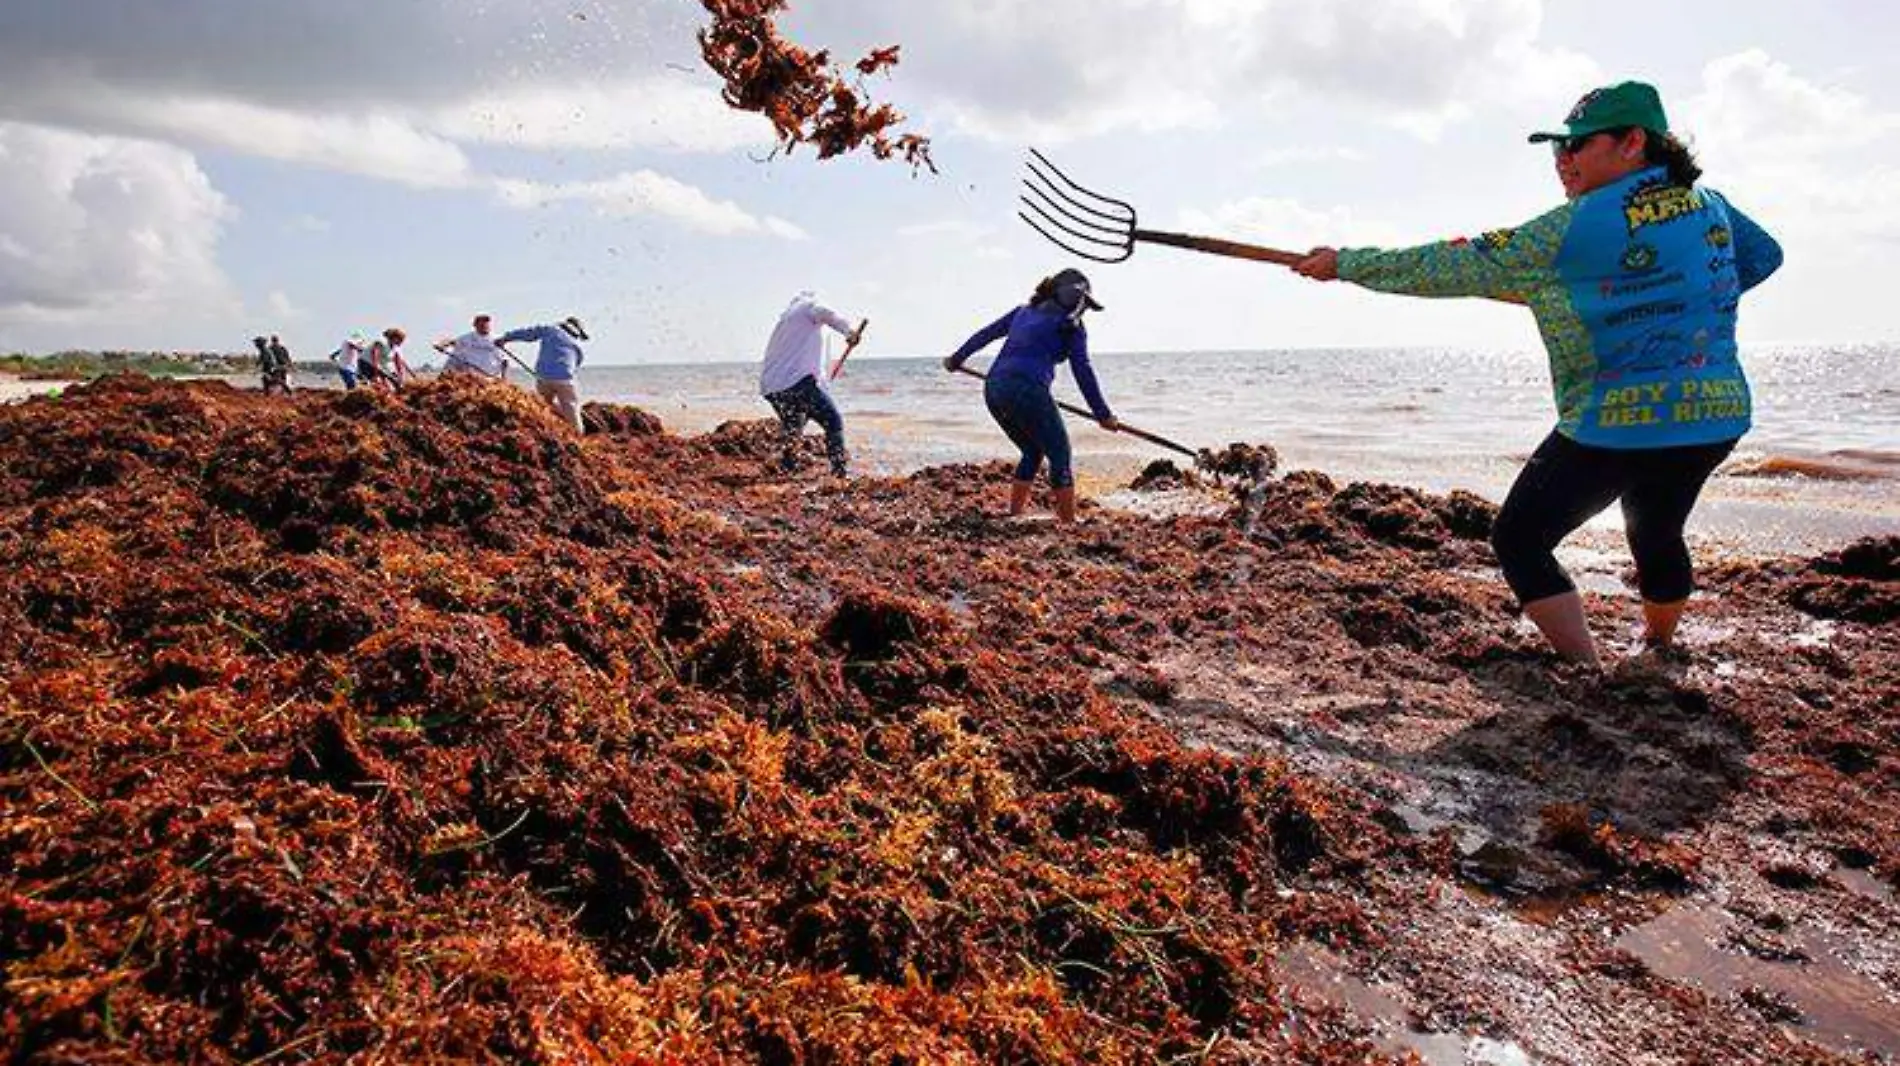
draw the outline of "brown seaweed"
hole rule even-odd
[[[392,393],[266,398],[219,385],[116,378],[0,411],[0,1002],[0,1043],[11,1061],[299,1061],[1364,1062],[1398,1050],[1292,988],[1275,958],[1306,940],[1419,979],[1419,1016],[1447,1029],[1500,1026],[1513,1001],[1481,991],[1501,967],[1459,934],[1432,900],[1461,869],[1452,840],[1395,816],[1384,780],[1411,765],[1494,783],[1462,823],[1493,835],[1508,878],[1664,900],[1759,863],[1749,832],[1892,879],[1900,872],[1893,693],[1900,637],[1891,625],[1845,621],[1836,645],[1764,652],[1786,589],[1811,578],[1890,584],[1880,546],[1713,573],[1710,612],[1733,623],[1757,680],[1604,680],[1559,667],[1519,632],[1490,565],[1484,501],[1295,474],[1257,479],[1230,514],[1155,520],[1104,515],[1075,532],[995,516],[999,464],[811,487],[764,470],[779,444],[764,421],[680,439],[632,408],[589,406],[604,431],[578,441],[525,393],[462,379]],[[1643,993],[1642,1040],[1670,1055],[1777,1051],[1760,1015],[1667,988]],[[1528,940],[1511,966],[1549,965],[1596,1010],[1630,993],[1585,945],[1556,960]],[[1309,767],[1341,749],[1388,760],[1371,773]]]
[[[866,148],[880,161],[900,157],[914,169],[925,168],[936,173],[927,136],[891,132],[905,118],[889,104],[868,104],[862,97],[862,80],[899,64],[900,46],[877,48],[853,64],[859,84],[848,84],[826,51],[813,52],[780,36],[774,18],[788,7],[786,0],[701,0],[712,21],[698,33],[702,56],[707,65],[725,81],[724,100],[733,108],[764,114],[772,124],[782,149],[789,151],[804,143],[812,143],[821,161]]]
[[[917,1055],[1016,1061],[1143,1062],[1213,1046],[1345,1059],[1322,1031],[1293,1038],[1255,941],[1287,861],[1315,871],[1374,832],[1349,802],[1289,781],[1285,769],[1194,754],[1033,658],[984,644],[915,593],[860,586],[803,621],[735,566],[748,556],[715,515],[659,496],[628,441],[675,447],[639,414],[595,410],[614,431],[582,447],[518,391],[450,380],[386,395],[305,395],[278,404],[216,385],[182,386],[125,378],[0,411],[6,617],[0,893],[7,972],[3,1040],[13,1061],[190,1060],[214,1046],[239,1059],[878,1060]],[[1078,835],[1062,814],[1083,794],[1110,797],[1100,835]]]

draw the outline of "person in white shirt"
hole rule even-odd
[[[353,335],[341,344],[330,356],[332,362],[336,365],[346,390],[354,390],[359,384],[358,367],[366,351],[366,342],[358,335]]]
[[[827,453],[834,476],[846,477],[847,460],[842,417],[828,392],[821,328],[828,327],[855,343],[858,334],[851,322],[837,312],[818,303],[814,292],[800,292],[782,313],[766,347],[760,381],[760,392],[779,417],[786,443],[780,465],[787,473],[796,468],[796,442],[808,421],[817,420],[825,431]]]
[[[506,380],[507,356],[491,336],[492,316],[482,313],[473,319],[471,332],[456,338],[439,340],[433,348],[447,356],[444,373],[471,372],[489,378]]]

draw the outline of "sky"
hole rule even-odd
[[[1092,347],[1104,352],[1357,347],[1537,348],[1527,312],[1477,301],[1423,301],[1310,282],[1277,267],[1146,246],[1120,265],[1077,264],[1014,218],[1026,147],[1037,146],[1079,180],[1136,204],[1145,225],[1282,247],[1408,245],[1519,224],[1562,201],[1548,150],[1524,143],[1528,131],[1553,127],[1587,88],[1628,78],[1652,81],[1716,187],[1783,242],[1787,266],[1743,305],[1743,344],[1869,344],[1900,340],[1892,266],[1900,246],[1900,8],[1875,0],[1686,0],[796,0],[780,26],[788,37],[849,60],[878,45],[902,44],[902,64],[866,84],[933,140],[939,175],[857,156],[820,162],[807,147],[779,153],[764,119],[725,108],[694,40],[704,12],[693,0],[12,0],[0,5],[0,350],[243,350],[253,334],[280,333],[299,355],[321,356],[347,335],[398,324],[423,341],[459,333],[481,311],[508,327],[582,316],[596,364],[755,360],[781,308],[803,288],[852,318],[869,318],[864,355],[940,355],[1025,297],[1037,279],[1066,265],[1085,265],[1107,310],[1091,320]]]

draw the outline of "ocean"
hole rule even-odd
[[[1387,481],[1439,492],[1460,488],[1500,501],[1517,471],[1555,421],[1543,352],[1395,349],[1098,354],[1094,360],[1105,393],[1121,420],[1195,448],[1239,442],[1272,444],[1281,454],[1284,469],[1319,469],[1339,481]],[[1813,552],[1864,536],[1900,532],[1900,347],[1872,346],[1747,348],[1742,356],[1755,394],[1755,428],[1710,485],[1691,527],[1700,540],[1751,553]],[[901,475],[929,465],[1015,457],[1014,451],[986,415],[978,380],[943,372],[936,358],[853,358],[832,391],[843,412],[857,471]],[[757,396],[755,364],[604,366],[583,372],[586,398],[637,405],[658,416],[674,432],[700,433],[728,420],[770,417],[769,407]],[[1109,434],[1072,421],[1078,480],[1085,494],[1110,498],[1153,458],[1182,458],[1125,435]],[[1067,371],[1058,375],[1058,396],[1081,405]],[[1592,526],[1617,529],[1621,519],[1613,507]]]

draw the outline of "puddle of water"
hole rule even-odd
[[[1620,577],[1621,570],[1628,565],[1627,551],[1608,550],[1586,543],[1565,543],[1557,550],[1556,555],[1581,591],[1609,598],[1634,599],[1635,593]]]
[[[1467,1051],[1467,1063],[1471,1066],[1534,1066],[1533,1060],[1520,1048],[1513,1044],[1482,1037],[1473,1039]]]
[[[1442,828],[1452,829],[1454,844],[1463,855],[1469,855],[1483,846],[1489,838],[1483,831],[1471,825],[1431,813],[1413,804],[1400,802],[1392,805],[1391,809],[1415,836],[1428,836]]]
[[[1798,1007],[1804,1017],[1793,1027],[1815,1042],[1853,1056],[1868,1050],[1886,1056],[1900,1055],[1900,1000],[1842,963],[1826,935],[1810,930],[1793,930],[1787,935],[1811,957],[1807,963],[1770,962],[1719,948],[1732,923],[1720,911],[1702,904],[1685,904],[1625,932],[1617,945],[1641,959],[1657,976],[1690,985],[1724,999],[1753,986],[1777,994]]]
[[[1096,502],[1108,508],[1152,519],[1164,519],[1180,516],[1217,516],[1225,513],[1232,503],[1220,496],[1205,492],[1188,489],[1145,491],[1123,489],[1095,496]]]
[[[1676,640],[1681,644],[1687,646],[1702,646],[1714,644],[1731,639],[1739,633],[1739,627],[1732,624],[1727,624],[1692,617],[1682,620],[1678,628]]]
[[[1343,1010],[1371,1030],[1371,1039],[1384,1051],[1395,1054],[1412,1052],[1427,1066],[1537,1066],[1535,1060],[1515,1044],[1481,1036],[1467,1038],[1461,1034],[1421,1032],[1410,1025],[1410,1012],[1390,992],[1347,974],[1338,958],[1320,947],[1300,943],[1282,952],[1276,960],[1280,976],[1290,985]]]
[[[1891,886],[1883,880],[1865,871],[1848,867],[1839,867],[1832,872],[1831,876],[1850,890],[1867,897],[1891,904],[1896,902],[1895,894]]]

